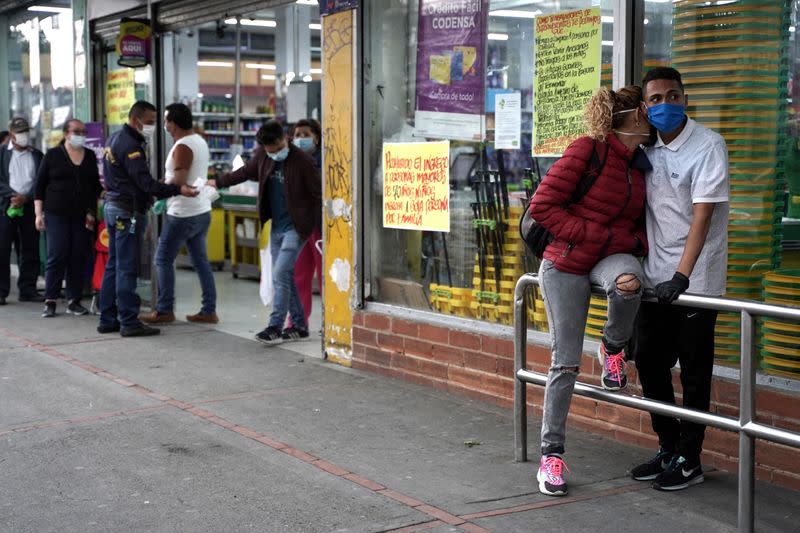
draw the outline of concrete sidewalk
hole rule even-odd
[[[650,450],[628,447],[570,428],[566,460],[572,471],[570,496],[558,500],[537,493],[534,463],[514,464],[512,413],[477,401],[337,366],[278,347],[272,348],[215,329],[183,323],[165,327],[160,337],[129,339],[95,333],[96,317],[39,318],[40,306],[10,301],[0,315],[0,531],[187,531],[420,531],[730,531],[736,528],[736,476],[710,471],[703,485],[675,494],[660,493],[627,478],[627,469],[652,455]],[[757,531],[796,531],[800,515],[799,494],[758,483]],[[531,457],[536,457],[538,420],[531,419]],[[319,340],[296,346],[309,354]]]

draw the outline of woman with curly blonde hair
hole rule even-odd
[[[545,390],[541,439],[542,455],[537,476],[540,492],[559,497],[568,493],[563,471],[566,467],[563,460],[567,416],[583,350],[583,341],[592,284],[601,286],[608,296],[608,316],[598,354],[602,367],[602,386],[609,390],[620,390],[627,385],[624,348],[632,334],[634,321],[640,304],[643,273],[638,256],[643,256],[647,250],[643,213],[645,197],[644,171],[652,168],[640,145],[650,143],[651,128],[641,108],[642,92],[638,86],[628,86],[617,91],[601,88],[588,102],[585,112],[586,135],[575,140],[549,170],[531,201],[531,216],[551,233],[552,239],[544,251],[539,277],[551,334],[552,361]],[[585,176],[596,176],[587,191]]]

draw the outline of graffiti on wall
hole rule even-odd
[[[326,270],[324,278],[325,348],[328,359],[349,366],[352,352],[351,344],[352,314],[350,303],[353,281],[353,223],[352,219],[353,151],[353,51],[354,17],[353,11],[344,11],[323,17],[323,71],[327,73],[323,80],[323,119],[324,127],[323,188],[325,236],[324,263]]]

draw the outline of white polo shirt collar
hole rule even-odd
[[[660,133],[658,133],[658,138],[654,146],[658,148],[665,147],[674,152],[676,152],[688,141],[691,136],[696,124],[694,120],[687,117],[687,121],[681,133],[671,142],[669,144],[665,144],[662,139]]]

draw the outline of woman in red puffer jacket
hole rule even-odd
[[[616,92],[602,88],[588,102],[585,114],[588,135],[575,140],[547,173],[531,201],[531,216],[554,236],[544,251],[539,277],[552,339],[552,362],[545,391],[541,441],[542,456],[537,477],[541,493],[558,496],[568,493],[563,473],[565,466],[561,456],[564,452],[566,419],[582,355],[584,333],[592,285],[602,286],[608,297],[608,317],[598,355],[603,366],[602,383],[607,390],[621,390],[626,384],[624,347],[632,334],[634,321],[640,304],[643,273],[639,259],[647,250],[644,216],[645,188],[644,171],[652,169],[639,145],[651,142],[651,129],[641,108],[642,92],[638,86],[628,86]],[[586,194],[574,204],[569,203],[584,174],[598,172],[597,161],[601,170]]]

